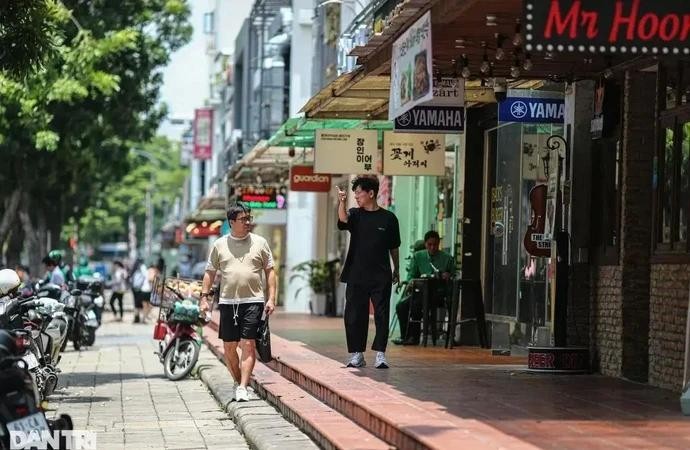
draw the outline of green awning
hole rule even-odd
[[[268,141],[268,146],[277,147],[313,147],[314,143],[316,130],[321,129],[372,129],[385,131],[393,129],[393,122],[384,120],[335,119],[308,119],[301,117],[299,118],[290,118],[284,123]]]

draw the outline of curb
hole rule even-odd
[[[195,370],[199,378],[207,387],[219,403],[222,409],[228,413],[235,423],[238,430],[244,435],[251,447],[260,450],[310,450],[319,448],[309,437],[286,419],[271,405],[257,396],[253,389],[249,387],[249,395],[250,401],[239,403],[234,401],[234,384],[225,366],[204,344],[201,349],[201,353]]]

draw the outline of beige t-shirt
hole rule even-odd
[[[272,254],[267,241],[263,238],[250,232],[245,238],[239,239],[234,237],[230,234],[222,237],[215,241],[211,249],[207,265],[207,270],[216,270],[221,272],[221,287],[220,304],[255,303],[264,302],[264,285],[262,272],[274,266]]]

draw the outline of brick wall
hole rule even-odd
[[[593,268],[592,311],[590,332],[591,336],[591,347],[594,369],[605,375],[617,377],[622,374],[622,290],[621,286],[622,280],[622,270],[620,266],[602,266]]]
[[[651,294],[649,352],[649,383],[653,385],[674,390],[680,392],[683,376],[687,310],[688,306],[688,290],[690,283],[690,265],[685,264],[669,265],[653,264],[651,270]]]
[[[623,351],[622,368],[622,375],[627,378],[642,382],[648,381],[649,355],[650,262],[652,227],[652,187],[651,178],[655,146],[655,109],[648,106],[656,103],[656,74],[652,73],[627,71],[625,79],[624,117],[623,125],[624,133],[622,159],[622,203],[620,260],[623,269],[622,288]]]

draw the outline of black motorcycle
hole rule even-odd
[[[25,358],[21,356],[26,353],[26,348],[30,342],[30,331],[20,329],[15,331],[0,330],[0,449],[8,449],[20,446],[24,447],[30,444],[29,439],[34,438],[40,441],[42,432],[50,432],[58,430],[73,430],[73,425],[70,416],[64,414],[54,420],[47,420],[39,402],[39,395]],[[19,433],[21,441],[11,442],[11,432]]]

